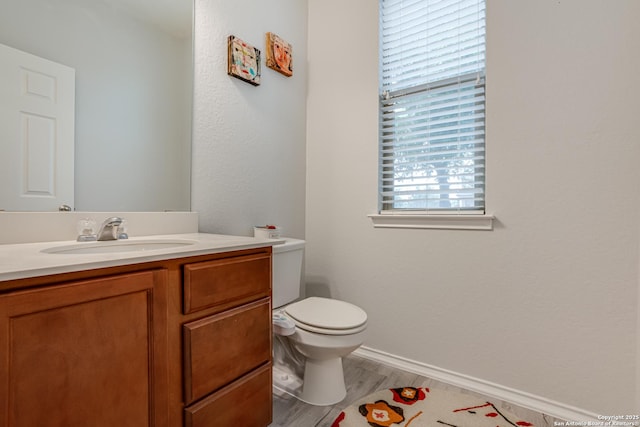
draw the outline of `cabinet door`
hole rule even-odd
[[[163,425],[161,414],[154,407],[162,393],[155,383],[161,381],[155,374],[161,371],[162,352],[156,352],[159,360],[154,360],[154,330],[165,323],[166,309],[162,307],[166,300],[153,284],[163,287],[165,275],[162,270],[157,270],[102,278],[13,293],[0,296],[0,415],[0,427],[58,426],[63,427],[99,427],[128,426],[135,427]]]

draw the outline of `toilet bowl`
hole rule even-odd
[[[273,289],[274,321],[274,356],[274,387],[278,390],[288,393],[307,403],[322,406],[335,404],[343,400],[346,394],[342,364],[342,357],[346,356],[362,345],[365,338],[367,323],[367,315],[362,309],[348,302],[320,297],[310,297],[290,303],[294,299],[299,296],[300,273],[304,240],[285,239],[284,245],[273,246]],[[293,260],[291,255],[300,255]],[[287,274],[281,269],[288,268]]]

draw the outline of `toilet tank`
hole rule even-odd
[[[302,264],[305,241],[296,239],[287,238],[283,238],[284,243],[273,246],[272,270],[272,307],[277,308],[285,305],[299,298],[301,280]]]

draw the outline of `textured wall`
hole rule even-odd
[[[273,223],[283,226],[285,234],[294,237],[304,237],[306,88],[307,74],[306,52],[307,36],[307,3],[293,0],[279,0],[267,2],[232,2],[221,0],[196,0],[194,117],[192,181],[192,210],[200,213],[200,231],[244,235],[251,235],[253,225]],[[262,85],[255,87],[227,75],[227,35],[234,35],[257,47],[262,53]],[[288,78],[265,66],[265,32],[274,32],[293,45],[294,76]]]
[[[612,3],[604,0],[488,1],[487,154],[487,210],[498,218],[494,232],[374,229],[365,215],[376,211],[377,185],[377,1],[309,0],[309,84],[307,154],[307,291],[327,294],[361,305],[370,315],[369,347],[544,397],[554,401],[605,414],[632,413],[636,407],[636,379],[638,323],[638,248],[640,132],[636,124],[640,86],[630,83],[640,72],[640,29],[634,21],[640,14],[640,3],[631,0]]]

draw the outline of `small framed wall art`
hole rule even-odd
[[[261,61],[260,50],[250,45],[237,37],[230,35],[228,38],[228,74],[256,86],[260,84],[261,68]]]
[[[269,32],[266,35],[266,50],[267,52],[266,65],[271,68],[289,77],[293,75],[292,52],[292,46],[276,34]]]

